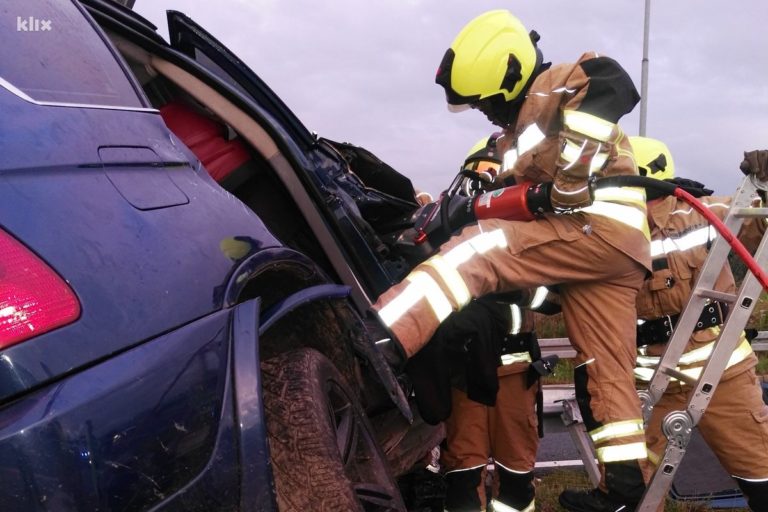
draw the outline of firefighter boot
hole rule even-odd
[[[612,462],[604,464],[606,493],[598,488],[587,491],[565,490],[559,495],[559,501],[562,507],[571,512],[634,512],[642,497],[645,490],[645,485],[638,461],[632,461]]]
[[[494,512],[533,512],[535,509],[534,499],[535,495],[535,491],[533,483],[533,472],[521,473],[513,472],[508,470],[497,463],[496,468],[499,480],[499,489],[498,496],[492,500]]]
[[[765,480],[753,481],[737,477],[735,478],[739,486],[747,500],[750,510],[755,511],[764,511],[768,510],[768,481]]]
[[[484,465],[476,468],[451,471],[445,474],[446,492],[444,504],[445,511],[452,512],[476,512],[485,510],[484,495],[482,503],[480,494]]]

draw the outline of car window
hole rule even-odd
[[[0,18],[4,25],[0,31],[0,85],[25,99],[43,103],[59,103],[144,108],[141,100],[112,51],[82,12],[71,0],[3,0],[0,4]]]
[[[227,72],[213,60],[202,50],[199,48],[194,48],[194,59],[200,64],[218,77],[231,85],[245,95],[249,95],[249,93]]]

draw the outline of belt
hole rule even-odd
[[[644,323],[637,326],[637,346],[661,344],[668,343],[673,329],[679,319],[680,315],[676,314],[645,321]],[[704,307],[693,331],[699,331],[722,324],[725,317],[728,311],[728,304],[717,301],[714,301]]]

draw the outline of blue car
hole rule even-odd
[[[387,335],[366,313],[377,296],[407,273],[409,266],[396,244],[417,206],[411,182],[364,149],[314,136],[255,74],[207,32],[182,13],[168,12],[169,43],[157,34],[156,27],[125,6],[106,0],[4,0],[0,6],[0,325],[0,501],[1,511],[280,510],[405,510],[395,479],[408,472],[441,437],[441,429],[424,423],[411,405],[407,380],[388,365],[375,343]]]

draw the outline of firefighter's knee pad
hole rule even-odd
[[[588,389],[588,384],[589,378],[587,370],[587,364],[578,365],[574,370],[574,380],[575,396],[585,427],[588,432],[597,429],[603,425],[595,419],[591,407],[591,396]]]
[[[499,490],[497,500],[504,504],[517,510],[523,510],[527,508],[535,498],[535,489],[533,483],[533,472],[521,473],[510,471],[497,463],[495,466],[499,481]]]
[[[736,477],[735,478],[739,486],[747,500],[749,508],[754,511],[768,511],[768,481],[751,481]]]
[[[451,512],[472,512],[485,509],[485,503],[481,504],[478,489],[481,484],[484,466],[463,470],[451,471],[445,475],[446,491],[446,495],[444,505],[445,510]]]

